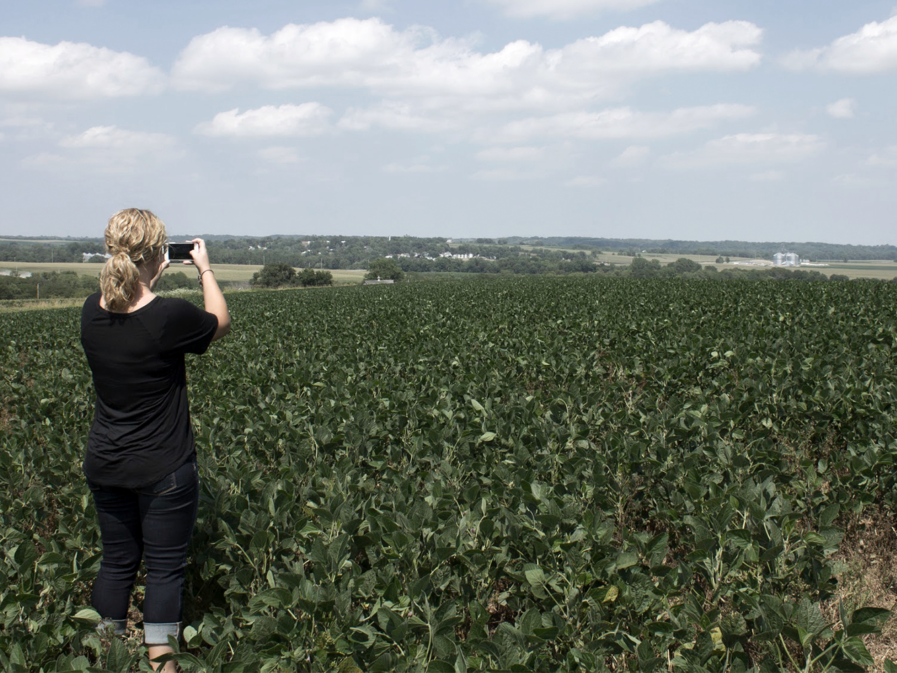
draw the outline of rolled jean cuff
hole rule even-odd
[[[171,636],[177,639],[180,632],[180,622],[170,623],[148,623],[144,622],[144,641],[146,645],[168,645],[168,637]]]
[[[123,636],[126,634],[127,626],[127,620],[125,619],[116,620],[107,618],[103,618],[99,623],[96,628],[99,633],[104,634],[111,628],[115,636]]]

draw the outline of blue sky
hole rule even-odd
[[[897,3],[820,0],[460,0],[456,2],[389,0],[282,2],[72,0],[31,3],[0,1],[0,235],[99,235],[112,212],[131,205],[153,209],[176,233],[399,235],[462,237],[523,235],[715,240],[724,239],[897,244],[897,76]]]

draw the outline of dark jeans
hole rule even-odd
[[[130,595],[141,559],[145,556],[146,582],[143,616],[147,644],[166,644],[168,635],[177,636],[182,614],[182,594],[188,546],[196,520],[199,490],[196,463],[191,460],[153,485],[139,489],[100,486],[87,481],[94,497],[103,542],[103,560],[93,588],[92,603],[101,616],[120,625],[126,619]]]

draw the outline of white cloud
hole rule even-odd
[[[129,152],[139,154],[156,153],[160,148],[173,147],[176,143],[174,138],[165,134],[130,131],[111,126],[97,126],[89,129],[78,135],[65,138],[59,143],[61,147],[76,149],[99,149]]]
[[[385,12],[392,11],[391,0],[361,0],[358,7],[364,12],[374,13],[377,12]]]
[[[692,32],[676,29],[661,21],[656,21],[639,27],[620,27],[601,36],[582,39],[568,45],[557,53],[572,73],[590,73],[593,77],[603,73],[657,74],[680,71],[730,71],[747,70],[759,64],[762,55],[750,48],[760,44],[763,31],[752,23],[741,21],[706,24]]]
[[[897,69],[897,15],[880,23],[874,22],[865,25],[857,32],[838,38],[826,47],[807,50],[797,50],[787,55],[783,60],[785,66],[798,70],[812,68],[854,74],[870,74]]]
[[[481,161],[488,162],[513,162],[538,160],[544,157],[544,150],[540,148],[528,146],[522,146],[509,148],[501,147],[494,147],[485,149],[477,153],[476,158]]]
[[[582,176],[578,176],[565,183],[567,186],[578,187],[595,187],[602,186],[607,183],[607,179],[603,177],[595,175],[584,175]]]
[[[758,182],[774,182],[783,180],[785,177],[785,172],[778,170],[768,170],[751,174],[749,178],[751,181]]]
[[[111,126],[96,126],[88,129],[80,134],[63,138],[59,143],[64,153],[42,153],[24,160],[24,165],[34,168],[90,169],[110,173],[137,170],[144,166],[178,159],[185,155],[175,138],[166,134],[131,131]]]
[[[865,162],[867,166],[871,167],[882,168],[880,167],[888,168],[897,167],[897,144],[886,148],[878,152],[873,153]]]
[[[333,113],[330,109],[316,102],[312,102],[299,105],[266,106],[241,113],[236,109],[219,113],[209,122],[204,122],[196,127],[195,132],[205,135],[219,137],[305,137],[321,135],[329,130],[329,116]]]
[[[555,19],[568,19],[576,16],[608,10],[620,11],[633,10],[656,2],[659,0],[487,0],[503,9],[508,16],[527,17],[544,16]]]
[[[545,173],[540,171],[523,171],[507,168],[476,171],[471,177],[476,180],[485,181],[505,182],[508,181],[524,181],[541,179],[545,177]]]
[[[392,163],[383,166],[382,170],[387,173],[393,173],[397,174],[432,173],[442,172],[446,170],[447,166],[438,166],[423,162],[417,162],[408,164]]]
[[[598,112],[575,112],[543,117],[535,117],[511,122],[504,127],[501,138],[511,141],[541,136],[557,136],[596,140],[634,138],[659,138],[678,135],[713,126],[721,121],[743,119],[756,113],[755,108],[742,105],[720,105],[677,109],[671,112],[659,113],[648,113],[636,111],[628,107],[608,109]]]
[[[675,153],[662,158],[661,164],[676,168],[696,168],[720,165],[799,162],[819,153],[826,146],[821,137],[814,135],[762,133],[754,134],[741,133],[727,136],[707,143],[701,148],[691,153]]]
[[[642,164],[650,155],[650,148],[646,146],[633,145],[628,147],[617,157],[611,162],[613,165],[623,167],[630,167]]]
[[[328,126],[324,107],[307,118],[295,107],[265,108],[240,115],[235,109],[197,127],[197,132],[213,135],[311,135],[329,130],[362,131],[379,128],[408,133],[438,133],[491,146],[498,142],[526,145],[533,135],[581,139],[665,137],[712,126],[720,121],[743,118],[755,112],[745,105],[719,105],[654,114],[635,112],[626,108],[590,112],[600,100],[618,96],[636,79],[678,72],[749,70],[761,60],[753,46],[759,43],[762,31],[750,22],[709,23],[689,33],[659,21],[636,28],[622,28],[552,50],[524,40],[512,41],[493,53],[477,51],[472,40],[442,39],[434,31],[420,27],[400,31],[378,19],[349,19],[305,25],[289,25],[267,36],[254,29],[222,28],[193,39],[180,55],[171,73],[175,87],[216,92],[247,84],[269,89],[332,87],[364,91],[374,99],[370,105],[349,107],[334,126]],[[502,179],[489,173],[484,179]]]
[[[22,161],[22,165],[27,168],[43,170],[48,170],[61,169],[70,166],[66,158],[59,154],[43,152],[26,158]]]
[[[15,116],[0,120],[0,128],[12,129],[14,131],[8,135],[9,139],[24,140],[42,139],[53,136],[54,124],[37,117]]]
[[[420,37],[419,31],[397,32],[377,18],[362,20],[347,18],[328,23],[324,22],[307,25],[289,24],[267,37],[256,29],[222,27],[210,33],[193,38],[179,56],[172,70],[174,83],[178,88],[214,91],[226,90],[243,81],[255,82],[263,88],[278,89],[308,86],[360,86],[367,79],[385,75],[402,66],[392,60],[413,54]]]
[[[294,148],[279,146],[272,146],[258,151],[258,156],[263,159],[269,162],[279,164],[288,164],[299,163],[301,159],[296,149]]]
[[[852,173],[847,173],[838,175],[832,178],[831,182],[836,185],[846,187],[855,187],[869,184],[870,180],[868,178]]]
[[[0,94],[10,98],[41,101],[46,100],[77,101],[154,94],[164,89],[166,82],[165,75],[144,58],[125,52],[118,52],[81,43],[61,42],[56,45],[47,45],[15,37],[0,37]]]
[[[660,21],[635,28],[619,28],[601,36],[581,39],[560,49],[545,50],[542,46],[519,39],[492,53],[477,52],[470,40],[440,39],[433,30],[417,27],[400,32],[377,18],[361,20],[350,18],[307,25],[288,25],[268,36],[255,29],[224,27],[193,39],[180,54],[172,70],[173,85],[184,90],[225,91],[244,82],[268,89],[315,87],[362,88],[380,96],[432,112],[447,109],[483,111],[530,109],[569,109],[572,103],[589,103],[595,99],[616,96],[634,79],[675,72],[748,70],[758,64],[762,56],[752,48],[759,43],[763,32],[753,24],[741,21],[709,23],[691,32],[676,29]]]
[[[856,103],[854,99],[848,98],[843,98],[827,106],[826,110],[830,116],[839,119],[846,119],[853,118],[855,115]]]
[[[409,104],[396,102],[386,102],[371,108],[363,109],[349,108],[337,124],[339,128],[352,131],[364,131],[376,126],[392,130],[418,132],[444,132],[456,128],[460,125],[454,111],[432,114],[427,114],[417,110]]]

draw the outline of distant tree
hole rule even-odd
[[[829,280],[834,281],[849,281],[849,277],[847,275],[841,274],[833,274],[829,276]]]
[[[716,258],[715,263],[717,264],[721,264],[725,262],[726,260],[721,256],[720,256]]]
[[[460,260],[446,257],[438,257],[433,263],[433,270],[439,272],[450,272],[461,271],[465,263]],[[382,279],[386,278],[381,275],[380,276],[378,276]]]
[[[304,287],[315,286],[329,286],[333,284],[332,279],[332,272],[317,270],[306,268],[296,275],[295,281]]]
[[[399,265],[394,259],[383,258],[379,258],[371,261],[368,265],[368,272],[365,276],[365,279],[376,280],[376,279],[387,280],[392,280],[398,282],[404,278],[404,273]]]
[[[761,278],[768,278],[776,280],[786,280],[791,278],[793,272],[786,268],[773,268],[764,270],[756,269],[752,269],[750,273],[757,274]]]
[[[163,291],[168,291],[183,288],[189,288],[196,287],[196,281],[189,278],[182,272],[178,272],[166,271],[161,277],[155,287],[156,290]]]
[[[251,282],[252,286],[271,288],[291,285],[295,276],[295,270],[290,265],[281,263],[271,263],[263,266],[261,270],[253,275]]]
[[[731,257],[727,256],[725,258],[725,263],[730,263],[730,258]]]
[[[798,281],[826,281],[830,279],[818,271],[810,271],[802,269],[797,269],[789,272],[788,279]]]
[[[576,258],[570,262],[569,269],[571,272],[592,273],[597,271],[597,265],[584,257],[582,258]]]
[[[107,261],[104,255],[94,254],[85,261],[88,263],[99,263],[103,264]]]
[[[682,275],[701,271],[701,266],[698,262],[685,258],[680,258],[666,266],[666,272],[673,275]]]
[[[475,258],[468,260],[464,266],[464,271],[470,273],[486,273],[498,271],[497,265],[480,257],[475,257]]]
[[[632,262],[629,268],[631,276],[639,278],[646,278],[657,277],[660,273],[661,267],[659,261],[656,259],[649,261],[641,257],[636,257]]]

